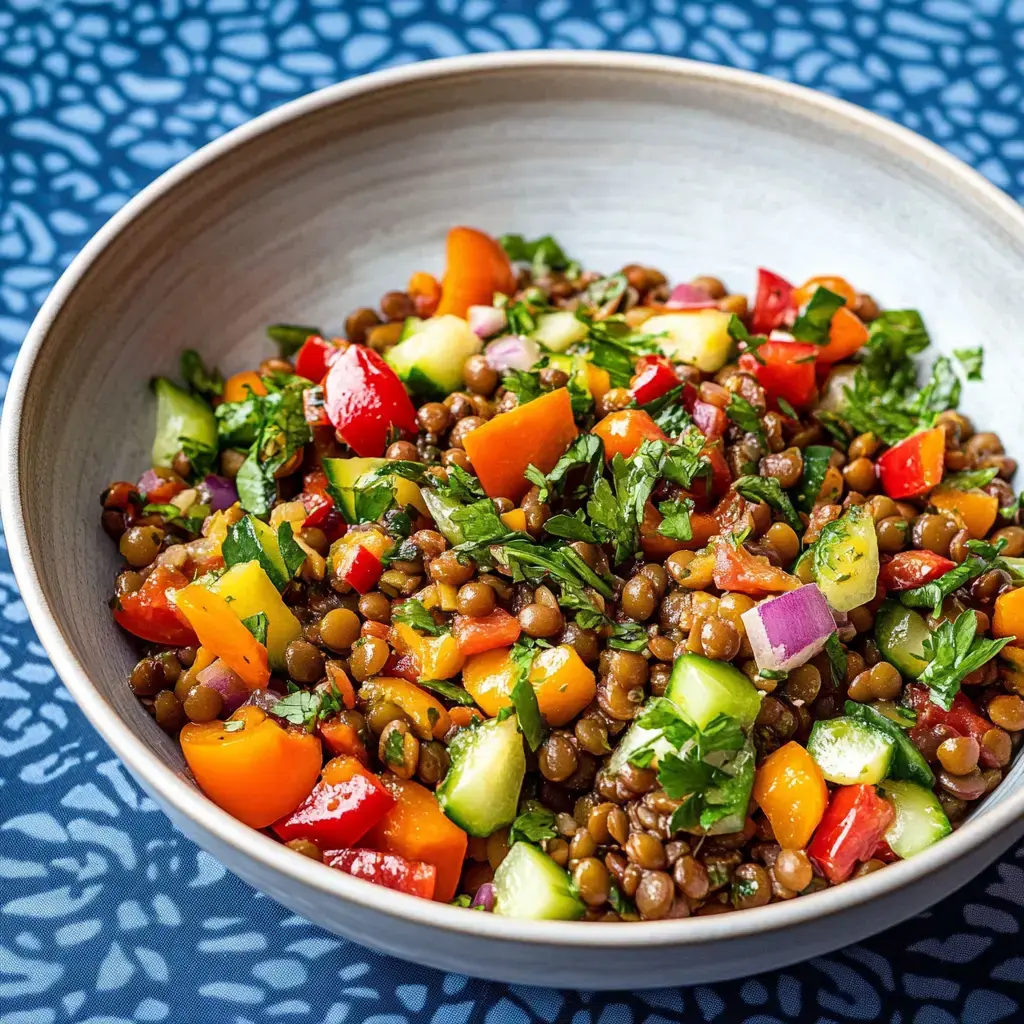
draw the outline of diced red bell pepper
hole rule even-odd
[[[895,861],[899,859],[898,855],[893,851],[886,840],[882,839],[876,848],[870,859],[880,860],[887,864]]]
[[[876,462],[877,471],[885,492],[889,497],[897,500],[923,495],[940,483],[943,476],[945,444],[945,432],[940,428],[932,428],[913,435],[899,442],[881,455]]]
[[[383,572],[383,563],[373,553],[363,546],[358,545],[353,548],[347,565],[342,572],[342,578],[360,594],[366,594],[376,585]]]
[[[680,382],[670,362],[666,358],[655,356],[644,356],[638,360],[636,368],[637,376],[630,388],[636,402],[640,405],[656,400],[679,386]]]
[[[466,656],[514,644],[520,636],[521,628],[518,618],[497,607],[485,617],[471,617],[457,614],[454,619],[452,628],[460,653]]]
[[[972,737],[978,741],[981,749],[979,760],[982,766],[988,768],[1000,767],[998,763],[982,741],[986,732],[993,728],[993,724],[979,713],[971,700],[962,690],[957,692],[948,711],[932,701],[927,687],[914,682],[906,687],[904,700],[917,714],[917,724],[910,732],[910,737],[914,741],[916,732],[940,724],[965,737]]]
[[[361,345],[351,345],[332,362],[324,382],[326,415],[344,441],[361,457],[377,457],[382,455],[394,430],[412,436],[417,430],[416,411],[404,386],[395,373],[376,352]]]
[[[317,723],[317,730],[324,744],[333,757],[345,755],[354,757],[366,766],[369,762],[369,756],[365,746],[357,731],[353,726],[336,716],[332,716],[321,720]]]
[[[405,679],[410,682],[415,683],[419,682],[420,674],[417,659],[413,654],[404,654],[392,653],[389,657],[381,674],[387,677],[397,677]]]
[[[945,557],[927,550],[901,551],[880,567],[879,581],[887,591],[902,591],[930,583],[954,568],[956,563]]]
[[[190,582],[181,572],[168,566],[157,566],[146,579],[138,591],[120,597],[113,613],[117,623],[133,634],[150,642],[178,647],[199,645],[198,638],[186,619],[169,600],[168,593],[185,588]]]
[[[367,849],[328,851],[324,856],[325,862],[334,868],[354,876],[388,888],[430,900],[435,893],[437,870],[435,866],[421,861],[410,861],[398,855]]]
[[[793,297],[794,288],[787,280],[770,271],[760,267],[758,271],[758,278],[756,296],[750,324],[751,331],[756,334],[766,334],[786,323],[789,315],[795,309]]]
[[[144,503],[143,499],[136,485],[126,481],[119,481],[111,484],[101,495],[101,502],[104,510],[117,510],[131,516],[138,512]]]
[[[307,517],[303,523],[303,528],[319,527],[325,534],[330,542],[346,532],[347,527],[328,490],[326,477],[322,470],[317,469],[304,475],[304,488],[300,497],[307,512]]]
[[[297,352],[295,360],[295,370],[296,374],[317,384],[322,381],[334,359],[339,355],[341,350],[329,341],[319,336],[311,335]]]
[[[831,882],[838,883],[848,879],[858,864],[872,858],[895,816],[892,805],[880,796],[873,785],[840,786],[833,794],[806,852]]]
[[[382,786],[377,777],[367,770],[357,758],[350,756],[334,758],[325,768],[323,778],[304,801],[290,814],[273,824],[272,829],[284,843],[296,839],[306,839],[315,843],[322,849],[343,849],[356,843],[390,811],[395,802],[394,797]]]
[[[801,585],[798,579],[772,564],[766,556],[750,554],[742,545],[734,545],[727,539],[721,536],[716,543],[713,576],[715,586],[724,591],[737,591],[748,594],[759,595],[789,591],[795,589]]]
[[[149,487],[144,496],[147,504],[167,504],[174,497],[186,489],[186,485],[182,482],[177,480],[160,479],[154,486]]]
[[[817,346],[807,343],[779,340],[766,342],[757,348],[757,355],[747,352],[742,354],[738,361],[739,368],[753,374],[764,389],[769,400],[776,405],[781,398],[797,409],[806,408],[812,404],[816,393],[815,362]]]

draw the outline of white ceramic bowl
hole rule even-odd
[[[677,60],[623,55],[549,52],[492,55],[426,63],[349,81],[282,107],[214,142],[161,177],[114,217],[62,276],[29,333],[13,375],[3,425],[3,518],[14,569],[39,636],[65,684],[105,739],[180,828],[237,874],[300,914],[356,941],[426,964],[494,979],[587,988],[631,988],[709,981],[753,973],[839,947],[892,924],[945,896],[992,860],[1024,829],[1021,766],[959,831],[916,858],[817,895],[742,913],[688,920],[624,925],[512,921],[420,901],[317,866],[230,818],[182,778],[180,753],[131,696],[125,681],[133,657],[106,610],[117,554],[99,528],[97,495],[110,479],[135,478],[147,464],[154,410],[145,383],[155,373],[173,373],[179,351],[192,345],[228,372],[250,366],[268,353],[262,327],[275,320],[340,325],[347,310],[371,303],[418,268],[439,271],[444,232],[456,222],[532,235],[552,232],[587,265],[610,269],[634,261],[657,265],[676,277],[710,272],[748,290],[759,264],[797,280],[821,272],[841,273],[888,305],[921,308],[940,348],[986,343],[986,385],[970,389],[966,409],[1020,451],[1024,445],[1019,395],[1024,363],[1015,333],[1024,260],[1024,218],[1018,206],[972,171],[924,140],[852,106],[759,76]]]

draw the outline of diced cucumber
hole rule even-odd
[[[642,329],[646,334],[666,336],[658,338],[658,344],[667,356],[677,361],[695,366],[706,373],[715,373],[727,363],[734,347],[734,342],[728,331],[731,315],[716,309],[701,309],[696,311],[668,313],[653,317],[644,322]]]
[[[495,892],[494,913],[503,916],[539,920],[576,920],[584,915],[585,905],[576,892],[568,873],[538,847],[528,842],[518,842],[513,845],[495,873],[493,881]]]
[[[885,778],[888,773],[896,741],[880,731],[862,724],[849,716],[815,722],[811,731],[806,748],[827,781],[843,785],[874,784]]]
[[[357,522],[356,495],[360,487],[370,484],[369,474],[388,465],[388,460],[381,458],[326,458],[322,460],[322,467],[332,493],[346,521],[350,523]],[[419,487],[411,480],[389,473],[384,478],[392,485],[397,503],[402,506],[412,505],[424,514],[429,514]]]
[[[727,662],[716,661],[694,654],[684,654],[675,661],[665,696],[676,704],[687,718],[703,730],[718,715],[726,715],[737,720],[744,729],[752,726],[759,712],[761,698],[759,692],[742,672]]]
[[[575,343],[583,340],[587,335],[587,327],[576,317],[574,312],[565,310],[541,314],[537,317],[537,325],[530,337],[552,352],[561,353]]]
[[[386,352],[384,358],[414,395],[430,398],[441,398],[461,387],[464,381],[463,368],[468,357],[481,352],[483,343],[462,318],[449,314],[423,321],[415,331]]]
[[[451,518],[451,513],[460,507],[459,503],[452,499],[442,496],[431,488],[424,488],[421,493],[429,514],[433,520],[438,530],[452,546],[462,543],[464,539],[461,528]]]
[[[405,340],[421,330],[425,321],[422,318],[413,316],[405,319],[399,339],[400,342]]]
[[[282,553],[282,536],[270,526],[251,515],[246,515],[243,519],[229,527],[222,545],[222,553],[227,567],[254,560],[258,562],[278,589],[282,590],[294,575],[293,569],[297,570],[305,559],[305,554],[291,538],[291,523],[282,524],[281,529],[287,529],[285,547],[289,555],[288,563]]]
[[[653,745],[655,758],[659,758],[673,749],[672,744],[665,740],[662,730],[645,728],[634,722],[616,744],[608,763],[608,770],[610,774],[617,774],[623,770],[633,754],[653,740],[657,741]]]
[[[206,401],[187,392],[165,378],[157,378],[152,385],[157,398],[156,430],[152,450],[153,466],[170,467],[174,457],[182,448],[183,439],[216,449],[218,436],[216,419],[212,409]]]
[[[503,720],[491,719],[472,728],[460,730],[449,745],[450,768],[436,791],[438,802],[445,814],[470,835],[484,838],[515,820],[526,764],[523,741],[514,715]]]
[[[890,776],[895,779],[911,781],[927,787],[934,785],[935,777],[925,758],[907,735],[904,729],[915,724],[906,718],[892,717],[898,709],[895,705],[872,705],[847,700],[844,709],[847,716],[890,737],[895,743],[889,769]]]
[[[814,575],[819,587],[831,607],[837,611],[850,611],[874,599],[879,569],[879,556],[873,517],[866,507],[855,505],[843,516],[825,526],[814,546]]]
[[[809,574],[813,576],[813,563],[814,553],[813,547],[805,550],[798,556],[790,570],[791,575],[796,575],[799,579],[804,579],[802,573],[806,570]]]
[[[936,795],[932,790],[908,781],[887,781],[882,788],[883,795],[892,803],[895,811],[894,820],[885,834],[885,840],[896,855],[903,859],[913,857],[953,831]]]
[[[917,679],[929,663],[924,651],[924,641],[930,637],[931,633],[923,616],[916,611],[893,601],[885,600],[875,616],[875,638],[882,655],[906,677]]]
[[[706,806],[701,815],[701,825],[683,830],[699,835],[723,835],[741,831],[746,825],[748,808],[755,778],[756,751],[752,740],[748,737],[743,747],[724,757],[718,765],[727,777],[718,784],[707,789],[704,794]],[[711,758],[722,758],[721,753]]]
[[[279,592],[258,561],[254,560],[233,566],[209,585],[209,589],[223,597],[240,620],[264,612],[268,620],[267,648],[269,665],[273,669],[283,672],[286,668],[284,653],[288,644],[302,635],[301,623],[284,603]]]

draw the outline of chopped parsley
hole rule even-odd
[[[845,685],[848,661],[846,652],[839,640],[838,632],[834,632],[827,639],[825,648],[830,664],[832,682],[836,686],[841,688]]]
[[[553,495],[576,499],[584,498],[591,492],[594,480],[601,472],[604,462],[603,444],[599,436],[591,433],[583,433],[576,438],[547,475],[532,465],[527,468],[525,477],[539,487],[538,501],[547,503]]]
[[[341,711],[343,707],[342,698],[332,683],[330,689],[297,690],[289,694],[271,708],[269,713],[285,720],[292,724],[312,730],[320,720]]]
[[[917,680],[928,687],[931,701],[949,711],[963,678],[991,660],[1013,637],[990,639],[976,636],[977,618],[975,611],[967,610],[959,615],[955,622],[943,621],[924,642],[924,653],[931,659]]]
[[[518,815],[511,825],[508,840],[510,845],[516,842],[523,841],[538,844],[546,840],[554,839],[558,836],[554,813],[543,806],[535,805]]]
[[[983,350],[981,346],[970,349],[956,349],[952,352],[961,365],[968,381],[978,381],[982,380],[983,360]]]
[[[983,469],[945,474],[942,480],[943,485],[963,491],[984,487],[992,481],[998,474],[998,467],[992,466]]]
[[[829,338],[829,330],[836,311],[845,304],[845,298],[823,287],[819,286],[814,292],[804,311],[795,321],[791,330],[793,337],[799,341],[812,343],[821,346],[827,345]]]
[[[579,264],[569,258],[556,240],[552,236],[547,235],[533,241],[528,241],[520,234],[507,234],[500,237],[500,244],[511,262],[530,264],[534,275],[540,277],[546,276],[551,271],[565,271],[570,278],[579,274]]]
[[[808,513],[812,510],[824,483],[835,450],[825,445],[812,445],[803,450],[803,471],[795,495],[795,504],[798,509]]]
[[[692,528],[690,520],[690,514],[694,508],[694,503],[692,499],[687,498],[680,501],[668,501],[659,503],[658,510],[663,517],[663,521],[658,525],[658,532],[668,538],[680,541],[688,541],[692,539]]]
[[[448,626],[437,622],[433,615],[418,599],[410,598],[394,606],[392,610],[392,623],[407,624],[418,632],[435,636],[439,636],[449,632]]]
[[[540,397],[543,392],[539,377],[539,372],[508,369],[503,374],[502,383],[506,390],[516,395],[520,407]]]
[[[224,392],[224,378],[218,369],[207,370],[200,355],[194,350],[188,349],[182,353],[180,360],[181,374],[189,388],[193,393],[207,398],[218,397]]]
[[[266,646],[267,640],[267,633],[269,625],[269,619],[265,612],[261,611],[251,616],[245,617],[241,621],[246,628],[261,645]]]
[[[781,514],[785,522],[796,532],[803,532],[804,526],[790,499],[776,478],[747,475],[735,480],[734,488],[741,496],[755,502],[765,502]]]
[[[535,691],[529,680],[529,676],[534,656],[540,644],[536,641],[520,640],[511,649],[510,656],[516,670],[516,680],[512,687],[510,694],[517,718],[519,728],[531,750],[536,751],[543,740],[547,730],[540,712]]]
[[[996,565],[999,553],[1006,544],[1002,540],[996,545],[988,545],[981,549],[983,555],[974,554],[959,565],[930,583],[900,593],[900,602],[909,607],[931,608],[933,615],[938,616],[941,612],[943,602],[959,588]],[[969,548],[972,542],[968,542]]]
[[[317,327],[287,324],[275,324],[267,327],[266,332],[270,339],[277,344],[282,357],[288,358],[295,354],[310,336],[323,336],[323,331]]]
[[[396,728],[389,733],[384,745],[384,761],[390,765],[403,765],[405,760],[404,747],[404,735]]]
[[[756,435],[763,449],[768,447],[762,421],[758,412],[750,402],[737,393],[732,393],[725,411],[727,416],[744,431]]]
[[[468,706],[473,706],[475,701],[464,688],[445,680],[419,680],[417,685],[438,694],[453,703]]]

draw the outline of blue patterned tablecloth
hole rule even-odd
[[[551,991],[486,984],[395,961],[338,940],[250,890],[180,835],[133,783],[63,690],[32,633],[4,552],[0,549],[0,1024],[124,1024],[128,1022],[354,1024],[568,1021],[578,1024],[684,1021],[889,1021],[904,1024],[976,1024],[1021,1018],[1024,953],[1019,935],[1024,914],[1023,846],[933,911],[870,941],[775,974],[691,990],[620,994]],[[347,3],[329,0],[0,0],[0,394],[30,319],[60,272],[101,223],[153,177],[200,145],[278,103],[345,77],[390,65],[471,51],[532,47],[578,47],[657,51],[758,70],[845,97],[929,135],[1018,197],[1024,192],[1024,139],[1020,134],[1024,75],[1023,0],[832,0],[806,4],[752,0],[705,4],[672,0],[456,0]]]

